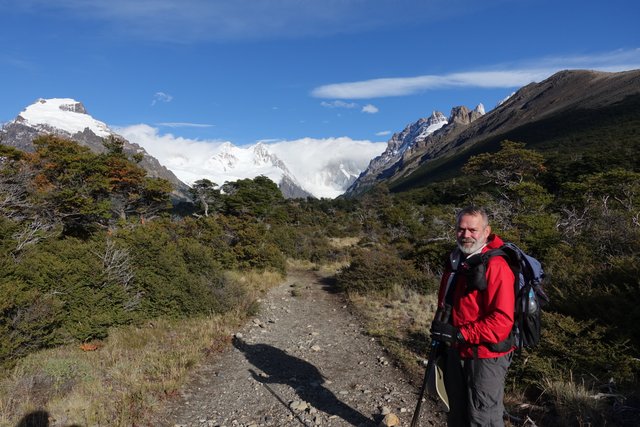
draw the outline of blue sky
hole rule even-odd
[[[73,98],[84,103],[90,114],[114,128],[143,124],[153,127],[159,134],[203,141],[229,141],[239,146],[260,141],[342,137],[368,141],[384,141],[407,124],[438,110],[448,115],[452,106],[484,104],[487,111],[516,89],[532,81],[539,81],[561,69],[582,68],[614,71],[640,68],[640,3],[636,0],[581,1],[569,0],[151,0],[0,0],[0,123],[10,120],[38,98]]]

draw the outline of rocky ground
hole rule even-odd
[[[409,425],[417,399],[417,388],[393,362],[377,342],[365,334],[357,318],[351,314],[341,295],[332,293],[331,288],[311,272],[292,272],[285,283],[269,292],[262,301],[259,314],[236,334],[228,350],[212,357],[209,362],[197,370],[189,384],[158,416],[166,426],[202,427],[223,426],[245,427],[298,425],[309,426],[354,426]],[[444,415],[429,399],[423,403],[421,426],[444,425]]]

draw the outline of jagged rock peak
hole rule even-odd
[[[389,141],[387,151],[392,155],[402,154],[410,145],[414,144],[417,140],[421,140],[442,127],[448,123],[447,118],[440,111],[433,111],[429,117],[425,118],[421,118],[417,121],[405,127],[404,131],[397,133],[395,133]]]
[[[88,114],[83,104],[80,102],[67,98],[59,98],[47,99],[39,98],[36,102],[36,104],[49,104],[49,106],[53,106],[63,111],[67,111],[82,114]]]
[[[77,113],[82,114],[88,114],[84,106],[81,102],[75,102],[77,103],[67,104],[60,104],[59,108],[64,111],[68,111]]]
[[[459,106],[452,108],[449,120],[449,123],[453,123],[465,125],[469,124],[485,114],[485,110],[483,104],[479,104],[472,112],[465,106]]]
[[[434,110],[430,116],[426,119],[422,119],[419,121],[424,121],[429,126],[437,127],[438,128],[448,123],[446,116],[442,113]],[[431,133],[434,131],[431,127],[428,132]]]

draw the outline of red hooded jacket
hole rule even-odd
[[[514,322],[515,299],[514,288],[514,274],[505,259],[500,256],[490,257],[486,270],[487,289],[467,291],[467,281],[466,274],[460,269],[459,273],[455,275],[450,286],[456,286],[453,290],[453,301],[451,313],[451,323],[460,330],[466,342],[456,344],[462,358],[474,358],[474,349],[477,345],[477,358],[490,358],[499,357],[513,351],[513,348],[505,352],[494,352],[488,349],[485,344],[496,343],[503,341],[510,335]],[[452,253],[441,282],[438,301],[439,306],[443,309],[447,284],[454,269],[462,263],[460,250],[456,249]],[[503,241],[498,236],[491,234],[482,252],[498,248],[503,245]]]

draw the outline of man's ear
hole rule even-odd
[[[491,233],[491,226],[489,225],[488,224],[485,228],[484,235],[485,241],[486,241]]]

